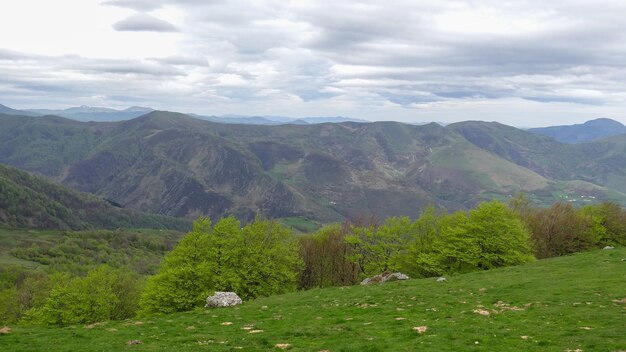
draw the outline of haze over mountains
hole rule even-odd
[[[84,105],[65,109],[31,109],[19,110],[0,104],[0,113],[28,116],[36,116],[53,115],[86,122],[91,121],[97,121],[101,122],[110,121],[121,121],[133,119],[155,110],[147,107],[134,106],[121,110],[103,107],[93,107]],[[252,116],[234,115],[212,116],[193,114],[188,115],[201,119],[215,122],[231,124],[279,125],[284,124],[306,124],[352,122],[369,122],[361,119],[338,116],[334,117],[315,117],[293,118],[281,116]]]
[[[470,121],[443,126],[434,123],[418,126],[392,122],[358,123],[352,122],[305,125],[290,124],[273,126],[215,123],[176,113],[153,111],[131,120],[116,122],[81,122],[61,117],[0,115],[0,162],[44,175],[76,190],[93,193],[131,208],[166,215],[194,218],[204,213],[214,218],[231,213],[243,219],[251,219],[258,213],[273,218],[302,218],[321,223],[341,220],[371,213],[383,217],[397,215],[417,216],[426,205],[433,204],[451,210],[473,206],[479,201],[497,198],[505,200],[519,191],[525,191],[537,203],[549,204],[557,200],[584,203],[597,200],[614,200],[626,205],[626,134],[580,144],[565,144],[548,137],[500,124]]]

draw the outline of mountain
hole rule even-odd
[[[39,109],[17,110],[0,104],[0,113],[27,116],[32,116],[53,115],[67,118],[79,121],[96,121],[100,122],[129,120],[153,111],[154,109],[147,107],[134,106],[121,110],[103,107],[93,107],[84,105],[65,109]],[[343,122],[360,122],[365,123],[369,121],[359,119],[344,117],[316,117],[294,118],[279,116],[257,116],[235,115],[210,116],[195,114],[187,114],[199,119],[220,123],[234,124],[269,125],[296,124],[342,123]]]
[[[470,207],[480,201],[497,198],[505,201],[519,191],[526,191],[530,198],[540,204],[549,204],[557,200],[585,203],[597,200],[614,200],[626,205],[626,136],[618,136],[589,143],[573,145],[556,142],[550,138],[500,124],[471,121],[443,126],[434,123],[418,126],[395,122],[262,125],[226,124],[200,120],[183,114],[155,111],[131,120],[118,122],[80,122],[58,117],[31,117],[0,115],[0,162],[42,174],[76,190],[92,193],[130,208],[166,215],[193,218],[205,213],[214,219],[225,214],[234,214],[244,220],[252,219],[257,214],[296,221],[331,222],[372,214],[382,217],[405,215],[416,217],[429,203],[452,210]]]
[[[527,131],[548,136],[560,142],[573,144],[576,143],[581,143],[601,138],[613,136],[621,134],[626,134],[626,126],[614,120],[605,118],[601,118],[589,121],[582,124],[569,125],[565,126],[556,126],[541,128],[532,128]]]
[[[130,228],[154,228],[184,230],[189,227],[189,223],[183,220],[157,215],[146,214],[131,210],[120,209],[113,203],[96,196],[67,189],[43,178],[0,164],[0,226],[48,229],[68,229],[77,230],[97,228],[102,229],[112,229],[121,227]]]
[[[370,122],[365,120],[360,119],[352,118],[338,116],[336,117],[307,117],[298,119],[310,124],[329,123],[355,122],[365,123]]]
[[[150,108],[133,106],[123,110],[119,110],[102,107],[93,107],[82,105],[82,106],[59,110],[49,109],[36,109],[28,110],[28,112],[40,115],[52,115],[59,116],[79,121],[119,121],[132,119],[152,111],[154,110]]]
[[[264,117],[252,116],[209,116],[193,114],[188,115],[196,118],[213,122],[229,124],[240,124],[263,125],[276,125],[283,124],[283,122],[274,121]]]
[[[249,116],[235,115],[213,116],[208,116],[193,114],[188,115],[201,119],[214,122],[230,124],[271,125],[296,124],[310,124],[331,123],[354,122],[359,122],[366,123],[366,120],[342,117],[315,117],[293,118],[278,116]]]
[[[41,115],[35,112],[20,110],[13,109],[4,105],[0,104],[0,113],[5,114],[17,115],[26,116],[38,116]]]

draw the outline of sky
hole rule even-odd
[[[530,127],[578,123],[605,116],[626,123],[626,1],[593,0],[508,1],[504,0],[459,1],[413,0],[373,1],[335,0],[178,0],[1,0],[0,5],[0,103],[15,108],[65,108],[82,105],[122,108],[138,105],[158,109],[212,115],[336,116],[417,123],[433,121],[446,123],[468,120],[496,121],[519,127]]]

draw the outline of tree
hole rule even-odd
[[[192,231],[182,238],[172,251],[167,254],[156,275],[149,278],[140,300],[140,314],[163,313],[169,313],[191,309],[202,304],[205,298],[211,293],[214,286],[214,263],[210,260],[216,250],[216,246],[211,246],[211,222],[208,218],[202,217],[194,222]]]
[[[434,209],[429,207],[415,223],[416,232],[412,241],[408,245],[407,253],[403,260],[403,272],[413,277],[433,277],[455,272],[471,271],[475,269],[475,259],[477,255],[477,248],[472,238],[466,236],[465,227],[468,220],[466,214],[460,211],[452,214],[436,213]]]
[[[300,256],[304,263],[304,268],[301,273],[299,287],[306,289],[316,287],[339,286],[351,285],[356,283],[360,272],[356,265],[348,259],[350,249],[345,240],[346,235],[350,233],[351,227],[347,225],[342,226],[337,224],[322,227],[316,234],[300,237]]]
[[[603,247],[608,245],[615,246],[621,246],[626,245],[626,213],[617,203],[611,202],[604,202],[599,204],[586,206],[580,209],[580,213],[584,216],[591,217],[593,224],[593,233],[588,236],[595,240],[596,246]]]
[[[533,260],[532,249],[530,245],[530,233],[514,212],[498,201],[484,202],[480,204],[470,212],[465,231],[467,236],[473,240],[479,249],[476,265],[480,269],[485,270],[503,266],[516,265]]]
[[[244,299],[285,292],[294,289],[301,262],[298,256],[298,249],[296,240],[288,229],[272,221],[258,219],[242,228],[240,222],[231,216],[221,219],[213,228],[208,218],[201,218],[194,222],[193,228],[165,258],[157,274],[149,278],[140,302],[141,314],[166,313],[189,310],[202,305],[207,296],[216,291],[233,291]]]
[[[548,208],[539,210],[528,220],[528,226],[532,233],[532,238],[535,249],[536,256],[539,258],[545,258],[563,255],[587,249],[593,247],[597,241],[596,235],[594,233],[594,220],[592,216],[586,216],[582,214],[569,203],[557,203]]]
[[[438,213],[432,208],[427,209],[414,224],[414,235],[407,247],[405,255],[401,256],[401,270],[411,276],[418,277],[436,276],[458,272],[467,272],[523,263],[533,259],[529,238],[529,232],[515,213],[500,202],[494,201],[480,204],[468,214],[464,212],[458,212],[451,214]]]

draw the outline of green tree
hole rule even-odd
[[[426,277],[437,276],[449,273],[470,271],[475,269],[476,260],[478,249],[473,239],[467,236],[465,230],[468,219],[466,213],[460,211],[452,214],[437,214],[433,208],[426,211],[416,222],[416,236],[408,246],[407,253],[403,261],[403,271],[413,277]]]
[[[238,220],[233,217],[222,218],[213,228],[209,219],[201,218],[196,221],[193,228],[165,258],[157,274],[149,278],[140,302],[141,314],[166,313],[188,310],[202,305],[207,296],[216,291],[233,291],[245,299],[285,292],[295,288],[301,263],[298,253],[297,241],[288,229],[272,221],[258,219],[242,228]]]
[[[182,238],[172,251],[166,255],[157,273],[148,279],[143,293],[140,300],[140,314],[163,313],[169,313],[191,309],[202,304],[203,300],[211,293],[214,286],[214,266],[210,259],[216,248],[211,246],[211,222],[208,218],[202,217],[194,222],[192,231]]]
[[[473,240],[479,249],[476,265],[480,269],[484,270],[503,266],[516,265],[533,260],[532,249],[530,243],[530,233],[516,214],[504,204],[498,201],[484,202],[480,204],[470,212],[465,231],[467,236]]]

